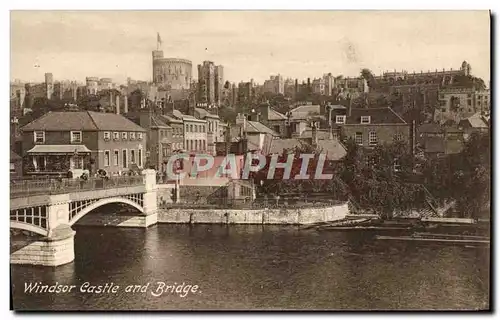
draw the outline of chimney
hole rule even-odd
[[[410,127],[411,133],[410,131],[411,137],[411,151],[413,155],[415,154],[416,140],[416,123],[414,119],[411,124],[411,129]]]
[[[312,129],[312,145],[315,146],[316,146],[318,141],[317,138],[317,133],[316,122],[313,122]]]
[[[120,114],[120,96],[118,95],[116,95],[116,114]]]
[[[124,114],[127,114],[128,112],[128,96],[125,96],[124,99]]]

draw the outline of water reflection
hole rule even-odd
[[[78,227],[75,243],[76,260],[72,263],[55,269],[17,266],[12,267],[14,305],[16,309],[100,310],[113,309],[159,310],[172,309],[396,309],[463,309],[484,308],[488,298],[488,253],[486,249],[418,245],[414,244],[373,242],[373,234],[357,232],[348,233],[307,230],[284,226],[159,225],[146,229]],[[183,298],[175,294],[164,294],[156,298],[149,293],[127,293],[122,290],[115,294],[84,294],[77,292],[64,295],[50,294],[24,295],[24,282],[30,281],[55,282],[80,285],[86,281],[96,284],[113,283],[121,286],[150,284],[150,292],[160,281],[169,284],[197,284],[200,290]]]

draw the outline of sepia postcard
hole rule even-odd
[[[372,311],[491,310],[490,264],[491,170],[490,11],[10,11],[10,259],[11,309],[17,311],[209,310]]]

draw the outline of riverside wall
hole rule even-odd
[[[345,218],[349,214],[349,210],[347,202],[341,204],[321,207],[289,208],[273,209],[269,208],[263,209],[196,209],[177,208],[158,209],[158,223],[204,224],[274,224],[291,225],[315,223],[340,220]]]

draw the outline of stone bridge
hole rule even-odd
[[[74,238],[75,232],[71,227],[80,219],[91,211],[101,206],[112,203],[121,203],[129,205],[137,209],[141,213],[119,224],[119,226],[136,227],[147,227],[157,223],[157,196],[156,175],[154,170],[144,170],[141,176],[134,176],[114,177],[108,180],[98,179],[90,179],[86,181],[67,179],[60,181],[34,180],[11,183],[10,218],[10,228],[32,232],[37,235],[29,244],[11,253],[11,264],[33,264],[51,266],[57,266],[74,261]]]

